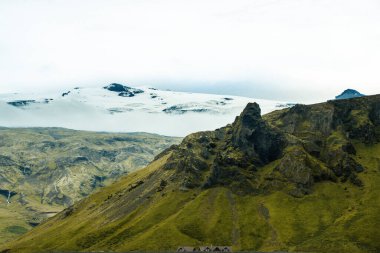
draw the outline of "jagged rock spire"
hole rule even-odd
[[[269,126],[261,117],[261,109],[257,103],[249,103],[239,117],[238,116],[233,124],[234,130],[232,140],[233,144],[243,150],[249,155],[253,156],[257,156],[262,164],[275,160],[280,156],[283,148],[285,147],[286,143],[284,136],[279,132]]]

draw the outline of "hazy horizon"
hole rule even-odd
[[[349,87],[366,94],[380,94],[378,68],[380,59],[379,2],[374,0],[299,1],[295,0],[242,0],[234,1],[218,0],[192,1],[170,0],[154,1],[144,0],[134,1],[110,0],[54,1],[42,0],[36,1],[8,0],[0,2],[0,93],[64,89],[77,86],[101,86],[114,82],[135,86],[146,86],[183,91],[238,95],[247,97],[301,102],[320,101],[332,98]]]

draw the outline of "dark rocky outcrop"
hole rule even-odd
[[[169,107],[168,107],[162,110],[164,112],[170,114],[184,114],[190,112],[202,113],[203,112],[212,112],[212,110],[211,109],[203,108],[192,108],[186,105],[174,105]]]
[[[109,85],[102,88],[109,90],[110,91],[117,92],[119,96],[126,97],[132,97],[136,95],[145,92],[142,90],[130,87],[115,83],[113,83]]]
[[[256,103],[249,103],[239,117],[238,117],[233,124],[232,144],[245,152],[249,156],[258,156],[260,164],[265,164],[278,158],[281,154],[283,149],[286,145],[286,141],[284,135],[275,129],[270,127],[261,117],[261,111],[259,105]]]
[[[7,102],[7,104],[17,107],[22,107],[27,106],[31,104],[36,103],[36,100],[17,100],[13,101]]]
[[[315,182],[327,180],[335,181],[336,179],[332,172],[322,163],[313,157],[300,147],[296,147],[288,151],[280,161],[279,165],[275,167],[275,171],[279,171],[283,176],[291,182],[298,186],[302,186],[304,188],[310,188]]]
[[[30,99],[28,100],[16,100],[7,102],[7,104],[8,104],[15,107],[25,107],[34,104],[47,104],[54,100],[50,98],[44,98],[46,99],[38,100],[39,101]]]
[[[71,91],[67,91],[67,92],[62,93],[61,97],[62,95],[62,97],[67,96],[71,93]]]
[[[371,107],[369,115],[369,118],[374,125],[379,126],[380,124],[380,102],[374,102]]]

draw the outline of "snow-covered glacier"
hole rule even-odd
[[[207,94],[161,90],[149,87],[141,87],[135,88],[115,83],[103,87],[75,88],[58,92],[45,92],[0,94],[0,126],[7,127],[61,127],[79,130],[123,132],[147,132],[173,136],[184,136],[192,132],[216,129],[232,122],[249,102],[256,102],[260,105],[263,114],[290,105],[276,101],[250,98],[237,96]]]

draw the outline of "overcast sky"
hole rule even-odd
[[[0,93],[27,90],[52,89],[80,86],[100,86],[114,81],[132,85],[146,85],[164,88],[242,95],[254,97],[301,101],[324,99],[335,95],[346,88],[354,88],[366,94],[380,93],[380,0],[185,0],[0,0]]]

